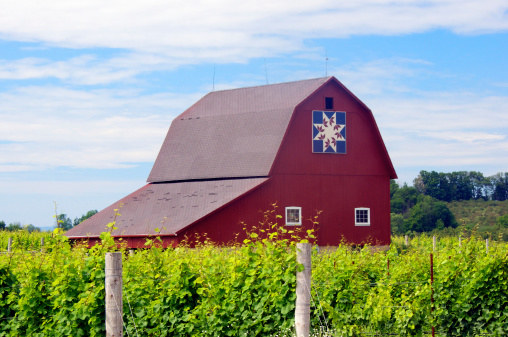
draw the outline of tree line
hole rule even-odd
[[[482,173],[473,171],[463,171],[447,173],[433,171],[429,172],[422,170],[411,187],[405,184],[401,187],[393,179],[390,184],[391,210],[391,220],[392,234],[402,234],[410,232],[427,232],[435,229],[456,228],[458,224],[453,214],[449,209],[446,202],[469,200],[484,200],[501,201],[508,200],[508,173],[500,173],[486,178]],[[508,215],[503,215],[497,221],[500,227],[508,227]]]
[[[438,200],[447,202],[465,200],[477,199],[500,201],[508,200],[508,172],[504,173],[498,173],[492,176],[485,177],[481,172],[471,171],[461,171],[448,173],[432,171],[430,172],[422,170],[419,175],[414,181],[414,187],[421,193],[432,197]]]
[[[61,228],[66,231],[79,224],[85,220],[99,212],[96,210],[91,210],[84,214],[80,217],[73,220],[65,214],[59,214],[56,216],[55,227]],[[31,224],[23,225],[19,222],[14,222],[7,225],[4,221],[0,221],[0,230],[11,231],[26,230],[29,232],[40,232],[41,229]]]

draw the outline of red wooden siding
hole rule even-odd
[[[286,136],[270,174],[284,173],[282,174],[290,174],[373,175],[380,175],[389,176],[391,165],[387,161],[384,152],[384,145],[370,112],[335,83],[331,82],[311,96],[297,108],[290,123]],[[346,111],[346,154],[330,154],[312,153],[312,110],[324,110],[324,97],[334,97],[334,111]]]
[[[350,177],[317,175],[310,179],[297,175],[279,175],[271,178],[267,183],[190,227],[179,235],[194,233],[207,233],[208,237],[217,242],[229,242],[235,240],[235,233],[240,233],[238,239],[243,240],[242,221],[250,225],[257,225],[262,219],[262,212],[271,209],[271,203],[277,203],[278,209],[277,214],[284,216],[277,221],[282,227],[285,223],[284,214],[285,207],[292,206],[302,207],[303,229],[309,229],[313,226],[308,219],[314,216],[318,210],[323,212],[319,215],[318,244],[322,246],[329,245],[338,245],[343,238],[350,243],[362,243],[370,242],[384,245],[390,243],[389,185],[389,181],[384,177],[375,176],[365,177]],[[371,212],[371,226],[354,226],[354,211],[355,207],[369,207]]]

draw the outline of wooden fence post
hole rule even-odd
[[[489,240],[487,237],[486,242],[486,253],[488,256],[489,252]]]
[[[405,235],[405,245],[407,248],[409,241],[408,243],[409,239],[408,241],[408,235]]]
[[[433,255],[431,252],[430,257],[430,267],[431,285],[431,315],[433,314],[434,308],[434,295],[433,297],[434,292],[433,290],[434,276],[433,259]],[[432,325],[431,329],[432,337],[436,336],[435,335],[435,327]]]
[[[311,243],[297,243],[297,264],[303,264],[304,270],[296,273],[296,298],[295,319],[296,337],[309,337],[310,329],[310,312],[311,290]]]
[[[8,253],[11,253],[12,251],[12,237],[9,237],[8,242]]]
[[[41,240],[41,247],[40,251],[43,252],[44,242],[44,237],[42,237]]]
[[[436,236],[433,236],[433,250],[435,253],[436,249]]]
[[[123,337],[123,322],[122,318],[123,314],[122,287],[123,283],[122,276],[122,252],[115,252],[113,253],[106,253],[105,262],[105,281],[106,303],[106,337]]]

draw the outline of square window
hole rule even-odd
[[[287,207],[285,208],[286,212],[286,225],[301,225],[301,207]]]
[[[334,109],[333,104],[333,97],[325,97],[325,108],[326,110],[330,110]]]
[[[370,226],[370,208],[366,208],[362,207],[363,208],[355,208],[355,226]]]

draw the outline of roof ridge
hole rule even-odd
[[[311,78],[309,79],[292,81],[288,82],[282,82],[267,84],[257,85],[242,87],[226,89],[211,91],[207,93],[207,95],[215,93],[218,93],[228,91],[241,90],[257,88],[272,86],[293,84],[312,81],[323,80],[323,83],[330,79],[334,77],[335,76],[327,76],[323,77]]]

